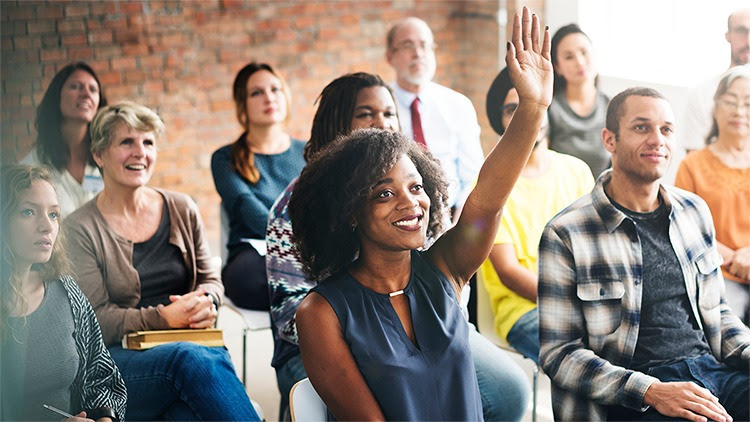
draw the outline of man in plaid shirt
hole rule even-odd
[[[608,108],[606,126],[602,133],[603,143],[612,156],[612,169],[601,174],[593,191],[572,204],[549,222],[541,238],[539,260],[540,363],[552,380],[552,397],[555,420],[663,420],[669,417],[698,421],[750,420],[749,395],[750,330],[731,313],[724,300],[724,286],[711,216],[706,204],[696,195],[659,183],[676,149],[672,109],[662,94],[647,88],[631,88],[613,97]]]

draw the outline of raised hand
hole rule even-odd
[[[524,5],[521,18],[516,13],[513,22],[512,42],[508,43],[508,50],[506,54],[506,63],[508,67],[511,80],[519,96],[519,104],[525,100],[535,102],[547,107],[551,103],[553,90],[553,69],[550,53],[550,35],[549,30],[545,29],[542,37],[539,24],[539,20],[537,14],[532,16],[528,8]]]

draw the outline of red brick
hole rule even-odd
[[[165,60],[163,56],[159,55],[155,55],[153,56],[149,56],[139,57],[140,67],[143,68],[159,68],[159,69],[163,68]]]
[[[79,18],[75,19],[66,18],[66,19],[57,21],[57,31],[62,33],[69,32],[82,32],[86,29],[85,25],[84,20]]]
[[[111,63],[111,67],[113,70],[120,71],[132,69],[136,69],[136,58],[131,56],[126,56],[124,57],[118,57],[112,58]]]
[[[27,30],[29,34],[49,33],[55,31],[55,20],[49,19],[45,19],[43,20],[39,19],[35,19],[27,22]]]
[[[41,43],[43,48],[49,48],[60,47],[60,38],[61,37],[56,34],[44,34],[41,38]]]
[[[48,50],[41,50],[39,53],[40,60],[43,62],[59,61],[63,61],[67,59],[66,50],[60,49],[52,49]]]
[[[61,6],[47,3],[41,8],[37,10],[37,18],[42,18],[47,19],[45,18],[58,19],[64,17],[63,9]]]
[[[113,35],[111,31],[101,30],[99,31],[93,31],[88,33],[88,40],[90,44],[95,45],[107,44],[111,44],[113,40]]]
[[[95,16],[100,15],[108,15],[117,13],[118,9],[118,3],[114,1],[97,1],[90,4],[91,11],[91,15]]]
[[[72,48],[68,50],[69,60],[74,61],[88,61],[94,57],[94,52],[93,48],[89,47],[83,48]]]
[[[244,1],[242,0],[220,0],[220,5],[221,9],[242,9],[244,6]]]
[[[34,9],[30,7],[26,6],[27,7],[19,6],[10,7],[5,14],[7,20],[14,21],[27,21],[32,20],[35,16]]]
[[[121,31],[114,31],[114,38],[115,42],[122,43],[138,43],[140,40],[141,31],[133,30],[125,30]]]
[[[89,2],[76,2],[65,6],[64,12],[66,17],[79,17],[88,16],[90,12],[89,6]]]
[[[115,70],[115,71],[98,72],[98,76],[102,85],[106,88],[109,85],[116,85],[122,83],[122,76],[120,72]]]
[[[122,53],[126,55],[133,55],[135,56],[149,54],[149,47],[144,44],[126,44],[122,46]]]
[[[0,44],[1,46],[2,51],[12,51],[14,48],[14,44],[12,39],[8,38],[2,38],[2,40]]]
[[[66,35],[62,36],[62,44],[67,46],[70,45],[78,46],[87,44],[87,39],[86,35],[81,33],[82,34],[74,34]]]
[[[143,12],[142,1],[129,1],[120,3],[120,9],[124,14],[129,15],[139,14]]]

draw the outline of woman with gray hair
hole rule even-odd
[[[122,374],[129,392],[127,418],[133,420],[151,420],[165,418],[169,420],[258,420],[243,386],[238,380],[226,349],[222,347],[206,347],[182,342],[166,344],[143,351],[124,350],[119,344],[125,334],[139,330],[192,329],[206,328],[214,325],[223,289],[218,275],[210,263],[210,255],[201,219],[196,204],[186,195],[147,186],[156,163],[157,141],[164,131],[164,124],[156,113],[146,107],[130,102],[122,102],[99,110],[91,125],[91,151],[105,181],[102,192],[71,215],[65,226],[71,242],[71,254],[79,275],[78,282],[94,308],[102,329],[103,338]]]
[[[714,97],[714,108],[712,129],[707,139],[708,146],[701,150],[691,152],[682,162],[676,175],[675,186],[694,192],[703,198],[709,207],[714,220],[718,249],[724,261],[722,268],[727,290],[726,299],[732,311],[742,319],[746,325],[750,322],[750,247],[750,220],[747,216],[750,202],[750,65],[732,67],[721,79]]]

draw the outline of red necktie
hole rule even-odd
[[[421,117],[419,109],[419,105],[420,101],[417,96],[412,103],[410,108],[411,112],[412,127],[414,140],[420,145],[427,150],[427,145],[424,137],[421,120]]]

